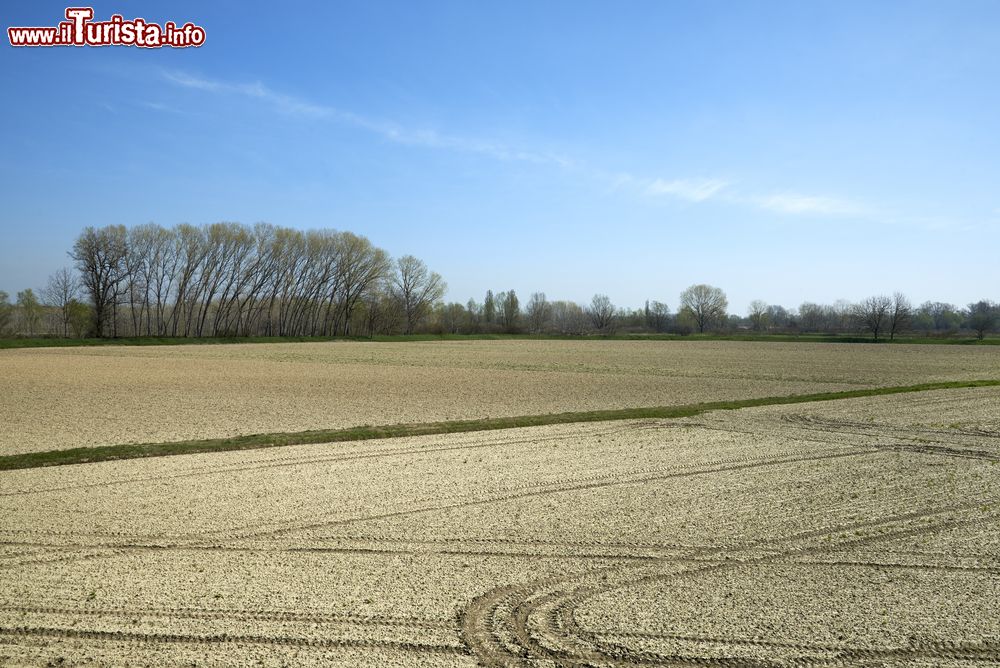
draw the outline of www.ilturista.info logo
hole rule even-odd
[[[61,21],[56,27],[8,27],[7,32],[12,47],[96,46],[135,46],[145,48],[171,47],[176,48],[199,47],[206,41],[206,30],[188,21],[181,27],[171,20],[162,25],[148,22],[142,18],[126,20],[119,14],[112,15],[108,21],[92,21],[94,12],[92,7],[70,7],[65,10],[66,21]]]

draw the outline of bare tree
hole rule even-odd
[[[699,332],[703,332],[708,328],[721,323],[725,320],[728,303],[724,292],[719,288],[703,284],[698,284],[690,287],[680,294],[681,312],[692,320],[697,327]]]
[[[788,326],[790,321],[790,315],[787,309],[780,305],[769,305],[767,309],[767,318],[770,326],[778,328],[783,328]]]
[[[492,290],[487,290],[482,309],[482,318],[485,325],[488,329],[495,324],[497,311],[496,300]]]
[[[867,298],[855,306],[855,316],[862,326],[873,333],[874,340],[878,340],[879,333],[886,327],[893,303],[893,299],[885,295],[878,295]]]
[[[456,302],[447,304],[439,303],[436,308],[436,312],[440,333],[457,334],[465,323],[467,313],[464,305]]]
[[[670,315],[668,306],[662,302],[655,300],[651,302],[647,301],[645,307],[645,324],[655,332],[660,333],[665,332],[669,324]]]
[[[439,274],[430,271],[422,261],[411,255],[406,255],[397,260],[393,285],[395,294],[403,311],[405,325],[404,334],[412,334],[417,325],[426,314],[430,306],[442,298],[447,286]]]
[[[78,297],[80,286],[77,278],[70,269],[64,267],[49,277],[47,285],[42,291],[43,303],[57,310],[60,320],[63,337],[68,337],[72,313],[71,303]]]
[[[537,292],[532,294],[527,305],[526,310],[530,331],[534,333],[540,333],[545,329],[549,321],[551,312],[551,308],[546,299],[545,293],[541,292]]]
[[[551,302],[552,318],[553,327],[557,333],[565,335],[578,335],[582,334],[586,331],[588,324],[588,317],[584,310],[577,304],[573,302],[561,301]]]
[[[762,300],[753,300],[748,307],[748,316],[754,331],[763,331],[768,328],[769,320],[769,307],[767,303]]]
[[[479,333],[483,316],[481,306],[471,297],[466,304],[466,323],[467,331],[471,333]]]
[[[890,341],[893,340],[895,335],[908,327],[912,319],[913,311],[912,305],[903,293],[896,291],[892,297],[892,301],[888,315],[888,321],[887,325],[890,333]]]
[[[829,308],[822,305],[810,302],[804,302],[799,306],[798,313],[798,325],[800,330],[806,332],[815,332],[827,329],[830,318],[830,312]]]
[[[115,316],[109,313],[109,309],[115,309],[118,301],[123,271],[123,263],[126,252],[126,230],[124,226],[109,226],[101,229],[87,227],[76,241],[69,256],[75,261],[81,276],[81,283],[91,301],[94,318],[94,332],[97,337],[104,336],[109,315],[112,317],[113,334],[117,333],[117,324]]]
[[[498,311],[500,325],[504,332],[509,333],[514,333],[518,331],[521,313],[520,311],[519,300],[514,290],[502,292],[497,296]]]
[[[341,234],[340,251],[340,276],[337,282],[342,295],[343,329],[343,334],[349,334],[351,317],[356,304],[361,297],[372,289],[390,273],[390,260],[387,253],[381,249],[375,247],[367,238],[346,232]],[[429,286],[431,302],[437,301],[444,294],[444,285],[439,276],[433,273],[423,279],[428,282],[435,277],[440,286]],[[435,292],[440,287],[439,293]]]
[[[612,333],[613,331],[616,318],[616,312],[615,307],[608,296],[603,294],[595,294],[587,311],[589,317],[593,326],[597,331],[605,333]]]

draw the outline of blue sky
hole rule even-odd
[[[917,302],[929,299],[962,303],[1000,297],[1000,6],[997,2],[576,2],[99,2],[94,5],[97,20],[118,13],[159,23],[191,21],[207,28],[207,43],[199,49],[73,48],[0,50],[0,76],[5,102],[0,108],[0,289],[41,288],[85,225],[235,221],[343,229],[363,234],[394,255],[416,254],[447,279],[449,300],[481,299],[487,288],[582,301],[601,291],[621,306],[658,298],[675,310],[681,289],[700,281],[723,287],[738,314],[755,298],[789,306],[902,290]],[[66,5],[33,0],[2,5],[3,26],[57,24]]]

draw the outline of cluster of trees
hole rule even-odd
[[[947,303],[927,301],[915,308],[904,294],[897,292],[892,295],[873,295],[855,304],[842,299],[831,305],[804,302],[797,310],[790,310],[758,300],[751,303],[747,318],[750,330],[759,331],[826,333],[838,334],[866,331],[876,339],[887,336],[891,340],[902,332],[948,335],[970,330],[980,339],[1000,325],[1000,304],[985,300],[971,303],[964,309]]]
[[[673,333],[743,331],[793,333],[869,333],[876,339],[911,332],[945,335],[971,330],[980,338],[1000,326],[1000,305],[984,300],[962,307],[929,301],[915,308],[902,293],[871,296],[856,304],[842,300],[830,305],[805,302],[794,310],[755,299],[745,317],[729,314],[727,297],[722,289],[699,283],[680,293],[678,311],[672,314],[665,302],[652,300],[639,309],[617,308],[607,295],[596,294],[589,304],[548,300],[544,292],[535,292],[523,306],[515,291],[487,292],[482,302],[443,303],[446,283],[420,260],[409,255],[394,260],[362,235],[328,230],[302,231],[262,224],[251,227],[229,222],[204,226],[179,225],[169,229],[158,225],[89,227],[81,233],[70,252],[76,271],[66,268],[54,273],[38,296],[31,288],[17,293],[15,303],[0,291],[0,335],[121,336],[318,336],[408,333],[518,333],[576,335],[627,332]]]
[[[408,255],[395,260],[363,236],[330,230],[302,231],[262,224],[249,227],[234,223],[221,223],[204,226],[180,225],[169,229],[158,225],[87,227],[77,239],[70,254],[78,273],[65,269],[51,277],[40,304],[30,290],[17,294],[18,332],[37,335],[45,304],[51,321],[56,319],[58,332],[80,336],[328,336],[399,331],[410,333],[420,328],[446,290],[445,282],[419,259]],[[0,328],[12,309],[5,294],[0,307]]]
[[[571,301],[549,301],[544,292],[533,293],[523,308],[515,290],[504,291],[494,294],[493,290],[488,290],[481,304],[471,299],[464,305],[460,303],[439,304],[435,310],[435,317],[431,319],[432,331],[447,333],[516,333],[578,335],[591,333],[612,334],[618,327],[621,313],[606,295],[596,294],[588,306],[583,306]]]
[[[617,308],[606,295],[598,294],[586,306],[564,301],[547,301],[545,293],[534,293],[522,310],[514,290],[495,294],[489,290],[482,304],[472,300],[467,303],[438,304],[428,324],[432,331],[451,333],[472,333],[493,332],[574,335],[591,333],[612,334],[619,331],[687,334],[693,332],[740,332],[856,334],[866,332],[876,339],[887,337],[891,340],[902,332],[946,335],[971,331],[980,338],[1000,326],[1000,305],[987,300],[970,304],[964,309],[939,302],[928,302],[914,308],[903,293],[873,296],[856,303],[841,300],[830,306],[806,301],[795,310],[757,300],[751,303],[745,317],[729,314],[727,297],[721,288],[701,284],[691,286],[679,295],[679,310],[673,314],[663,301],[647,301],[642,309]]]

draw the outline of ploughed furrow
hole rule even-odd
[[[900,443],[890,445],[878,446],[880,450],[897,452],[936,455],[973,459],[995,462],[1000,461],[1000,450],[995,451],[965,448],[946,445]]]
[[[95,617],[118,617],[131,619],[152,617],[156,618],[235,621],[299,622],[318,624],[346,624],[376,626],[392,626],[437,629],[458,629],[456,620],[438,620],[414,617],[387,615],[362,615],[282,610],[219,608],[160,608],[144,607],[140,609],[43,606],[9,605],[0,604],[0,610],[13,613]]]
[[[911,439],[927,440],[932,436],[937,443],[950,444],[956,438],[967,437],[972,440],[984,440],[991,441],[1000,438],[1000,427],[973,425],[956,425],[946,428],[923,425],[899,425],[882,422],[864,422],[806,414],[788,414],[781,417],[782,422],[807,430],[852,436],[868,436],[877,438],[900,437]]]
[[[536,485],[518,485],[524,491],[490,494],[484,497],[375,514],[313,522],[273,529],[224,536],[225,540],[256,539],[333,526],[408,516],[449,509],[472,507],[513,500],[567,492],[637,484],[647,482],[703,476],[721,472],[745,470],[787,464],[856,457],[878,452],[876,450],[862,451],[852,448],[846,451],[833,451],[816,454],[804,455],[793,453],[755,458],[728,458],[705,463],[689,470],[680,470],[675,466],[649,469],[655,471],[662,469],[663,473],[619,473],[568,479]]]
[[[459,655],[465,655],[469,652],[463,647],[414,642],[380,640],[367,638],[360,639],[314,638],[237,634],[224,633],[211,635],[168,633],[148,633],[48,627],[0,627],[0,636],[32,636],[48,638],[65,638],[137,643],[182,643],[207,645],[224,643],[273,645],[309,648],[375,648]]]
[[[462,638],[482,663],[487,666],[530,665],[539,660],[552,661],[559,665],[611,665],[622,661],[634,664],[748,666],[783,665],[846,665],[851,660],[917,656],[950,658],[992,658],[997,649],[992,646],[971,645],[961,648],[941,649],[935,645],[907,648],[846,649],[837,651],[854,653],[825,657],[800,657],[790,664],[749,658],[662,655],[607,641],[599,633],[582,629],[575,623],[575,609],[588,599],[610,591],[659,581],[685,579],[753,564],[781,563],[793,556],[830,552],[873,542],[884,541],[995,521],[1000,515],[983,513],[970,503],[960,510],[936,511],[907,514],[861,524],[872,533],[857,538],[858,526],[850,525],[773,540],[767,546],[772,553],[763,556],[692,563],[667,558],[644,564],[611,566],[570,577],[532,583],[517,587],[501,587],[476,599],[467,608],[462,617]],[[768,541],[758,541],[757,547],[764,547]],[[709,557],[713,550],[704,550]]]
[[[521,547],[500,545],[508,549],[485,549],[482,544],[464,545],[465,541],[385,541],[368,539],[364,545],[274,545],[262,544],[250,546],[219,545],[201,546],[144,544],[138,543],[74,544],[45,544],[50,551],[47,556],[30,558],[26,557],[6,563],[0,561],[0,570],[20,568],[32,565],[110,556],[124,552],[156,552],[169,551],[255,553],[365,554],[392,556],[397,555],[425,555],[470,556],[498,558],[568,559],[646,560],[660,558],[668,548],[648,548],[657,554],[639,554],[617,551],[601,551],[601,544],[590,546],[593,551],[561,551],[541,552],[528,546]],[[322,539],[327,541],[340,540],[334,538]]]
[[[124,485],[180,479],[203,476],[216,476],[224,474],[243,473],[272,469],[377,459],[497,447],[497,442],[480,437],[456,444],[446,445],[434,445],[430,443],[416,447],[391,448],[381,447],[371,451],[358,451],[344,445],[355,445],[348,442],[328,444],[323,448],[341,448],[338,454],[288,456],[284,449],[273,457],[248,465],[241,458],[242,463],[238,465],[220,465],[190,466],[179,472],[155,476],[126,477],[108,481],[52,487],[36,487],[4,492],[0,492],[0,497],[106,488]],[[584,437],[610,436],[627,431],[629,427],[594,429],[589,433],[531,437],[503,440],[503,446],[536,446],[543,443],[573,440]]]

